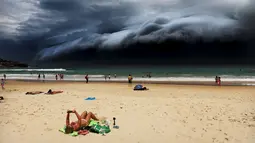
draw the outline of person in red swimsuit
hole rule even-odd
[[[86,83],[88,83],[88,75],[87,73],[85,77]]]
[[[66,126],[65,133],[72,133],[74,131],[78,131],[83,127],[85,127],[89,125],[89,122],[91,119],[96,120],[98,121],[99,119],[91,112],[84,111],[81,115],[78,114],[76,110],[67,110],[66,122]],[[72,122],[70,124],[69,116],[70,118],[70,113],[74,113],[77,117],[78,121]]]

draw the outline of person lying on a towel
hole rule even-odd
[[[81,115],[78,114],[76,110],[68,110],[67,113],[66,120],[66,124],[65,133],[68,134],[73,132],[74,131],[78,131],[83,128],[89,125],[89,121],[92,119],[98,121],[99,119],[91,112],[84,111]],[[77,116],[78,120],[79,121],[72,122],[70,123],[69,119],[70,113],[74,113]]]
[[[32,92],[26,92],[26,95],[32,95],[44,93],[40,91],[34,91]]]
[[[46,94],[52,94],[63,93],[63,91],[52,91],[50,88]]]

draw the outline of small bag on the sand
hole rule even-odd
[[[109,126],[102,125],[104,126],[98,124],[91,126],[90,131],[91,132],[104,134],[105,133],[109,133],[111,131],[109,127]]]

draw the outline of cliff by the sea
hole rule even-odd
[[[5,68],[20,67],[28,67],[28,65],[26,64],[14,61],[5,60],[0,58],[0,68]]]

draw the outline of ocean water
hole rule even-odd
[[[131,74],[134,78],[134,80],[143,81],[211,81],[213,82],[216,75],[221,76],[222,81],[237,82],[245,82],[245,85],[255,85],[255,67],[247,67],[243,68],[233,67],[161,67],[155,66],[153,67],[116,67],[94,68],[87,68],[59,69],[30,69],[32,68],[24,69],[0,69],[0,76],[6,74],[8,79],[24,79],[37,80],[38,74],[45,74],[47,80],[55,80],[55,75],[59,73],[64,74],[64,80],[83,81],[85,74],[89,74],[90,80],[99,81],[103,81],[105,80],[104,76],[111,74],[111,80],[120,81],[126,81],[129,74]],[[148,79],[146,76],[149,72],[152,77]],[[114,74],[116,74],[118,78],[113,78]]]

